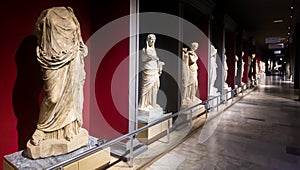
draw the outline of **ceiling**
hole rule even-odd
[[[245,30],[246,34],[253,37],[256,48],[258,53],[268,52],[268,44],[265,43],[265,37],[281,37],[283,43],[287,44],[287,40],[292,41],[288,34],[289,30],[288,28],[291,24],[290,36],[291,38],[293,33],[298,16],[300,8],[300,3],[295,0],[224,0],[223,2],[225,6],[225,11],[236,23],[241,25]],[[273,20],[284,20],[280,23],[274,23]],[[294,4],[293,10],[291,10],[291,5]],[[293,18],[289,18],[292,13]]]

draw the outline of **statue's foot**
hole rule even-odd
[[[40,141],[44,140],[45,135],[43,131],[36,129],[33,135],[32,134],[32,139],[31,137],[30,143],[36,146],[39,145]]]
[[[150,110],[146,107],[147,108],[139,108],[139,111],[148,111]]]
[[[155,104],[154,108],[160,108],[161,106],[157,104]]]
[[[66,140],[71,141],[75,135],[73,131],[71,125],[73,124],[69,124],[65,126],[64,129],[64,136]]]
[[[153,109],[154,107],[152,105],[148,105],[147,108],[149,110]]]

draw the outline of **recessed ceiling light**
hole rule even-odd
[[[292,5],[291,7],[292,11],[294,8]]]
[[[284,21],[281,19],[277,19],[279,20],[273,20],[273,23],[282,23]]]

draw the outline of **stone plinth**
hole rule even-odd
[[[194,101],[184,102],[182,104],[181,109],[191,108],[190,107],[200,104],[201,102],[202,104],[202,100],[200,100],[200,99],[196,97],[192,100]]]
[[[189,110],[182,112],[176,119],[174,123],[174,126],[176,126],[176,129],[179,130],[186,126],[188,122],[189,123],[190,123],[190,119],[192,116],[192,125],[193,127],[200,117],[199,116],[205,112],[205,107],[204,105],[200,105],[198,106],[193,108]]]
[[[116,143],[112,145],[111,146],[111,152],[112,156],[118,157],[122,160],[125,161],[129,161],[130,159],[130,139],[122,141]],[[148,149],[147,145],[141,144],[135,137],[133,140],[133,157],[135,157],[144,152]]]
[[[209,101],[208,108],[214,107],[217,106],[219,100],[220,103],[220,97],[215,97],[220,95],[220,93],[218,92],[216,93],[210,94],[208,98],[208,99],[212,99],[212,100]],[[211,98],[215,98],[213,99]],[[213,108],[212,109],[213,111]]]
[[[243,90],[246,90],[247,88],[247,84],[246,83],[242,83],[241,87],[242,87]]]
[[[68,153],[82,147],[87,145],[88,143],[88,133],[86,129],[81,128],[79,134],[75,135],[74,138],[70,141],[65,140],[67,139],[59,139],[61,140],[55,139],[50,139],[41,141],[38,146],[32,145],[30,141],[27,142],[27,156],[34,159],[40,158],[44,158],[46,157],[59,155]]]
[[[140,119],[147,122],[151,122],[152,121],[160,118],[160,116],[161,118],[164,112],[162,108],[160,107],[157,108],[154,108],[148,111],[140,110],[138,112],[138,119]]]
[[[46,169],[59,163],[67,160],[70,159],[75,156],[96,146],[97,142],[97,138],[95,138],[91,136],[89,136],[88,141],[88,145],[72,152],[62,155],[49,157],[40,159],[36,159],[34,160],[24,156],[25,152],[26,151],[19,151],[9,155],[4,156],[3,169],[6,170],[11,170],[34,169]],[[98,169],[103,168],[109,165],[110,161],[110,147],[106,148],[79,160],[63,167],[66,170],[79,170],[94,169]]]
[[[228,86],[229,87],[224,88],[224,92],[226,95],[225,96],[226,100],[228,100],[232,97],[232,93],[230,92],[232,89],[232,88]],[[225,99],[224,98],[224,100],[225,100]]]
[[[137,134],[137,138],[141,143],[148,144],[152,143],[165,135],[166,135],[166,133],[168,125],[168,121],[166,119],[166,121],[159,123],[158,124],[147,129]],[[160,112],[160,114],[155,116],[155,118],[143,115],[139,115],[138,118],[138,128],[141,128],[153,122],[154,121],[169,115],[173,113],[162,114],[164,113],[162,112]],[[172,119],[170,119],[170,130],[172,126]]]

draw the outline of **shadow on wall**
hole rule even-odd
[[[36,127],[37,122],[39,113],[39,101],[41,90],[43,85],[42,74],[39,63],[36,58],[36,53],[37,39],[34,35],[30,35],[25,38],[20,45],[17,52],[15,57],[15,61],[17,66],[17,77],[14,86],[12,100],[13,107],[15,115],[17,119],[18,144],[19,150],[25,149],[27,141],[30,139]]]

